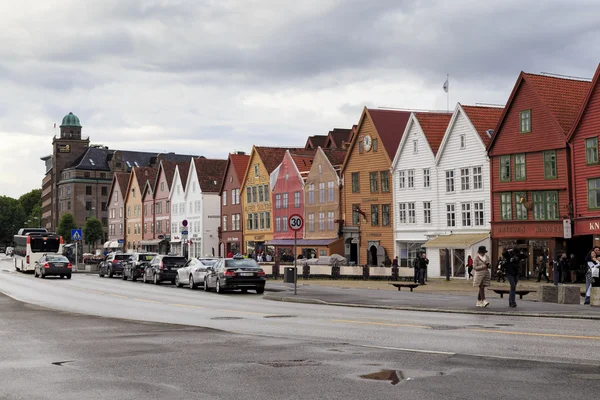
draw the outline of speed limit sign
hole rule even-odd
[[[302,229],[303,227],[303,218],[301,215],[295,214],[289,217],[288,225],[289,223],[289,228],[294,231],[298,231]]]

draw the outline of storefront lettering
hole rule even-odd
[[[259,235],[261,236],[255,236],[253,237],[254,241],[260,241],[264,240],[264,235]]]
[[[260,211],[271,210],[271,204],[270,202],[268,203],[264,203],[254,204],[248,205],[244,208],[245,212],[253,212]]]
[[[239,238],[235,237],[227,237],[226,241],[229,242],[235,242],[239,241]]]
[[[498,233],[524,233],[525,231],[525,227],[519,226],[518,227],[512,226],[507,226],[503,227],[498,227],[497,230]]]
[[[596,231],[600,230],[600,222],[591,222],[590,221],[589,226],[590,231]]]
[[[363,202],[377,202],[378,200],[378,198],[364,198],[360,200]]]
[[[380,233],[374,232],[376,233],[366,233],[366,237],[380,237],[383,235]]]
[[[208,218],[220,218],[220,216],[218,215],[209,215]]]
[[[562,227],[552,226],[539,226],[535,228],[535,232],[538,233],[562,233]]]

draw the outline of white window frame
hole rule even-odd
[[[398,220],[400,224],[406,224],[407,222],[407,203],[398,203]]]
[[[483,185],[483,170],[482,166],[475,166],[477,167],[472,167],[473,183],[473,190],[482,190],[484,186]]]
[[[460,169],[461,179],[461,191],[470,191],[470,186],[471,188],[470,181],[470,168],[462,168]]]
[[[454,170],[446,170],[445,173],[446,193],[453,193],[455,192],[454,177]]]
[[[447,227],[456,227],[456,225],[455,204],[446,204],[446,211]]]
[[[404,170],[400,170],[399,172],[398,170],[398,188],[401,189],[405,189],[406,185],[406,177],[405,179],[406,174]]]
[[[409,189],[414,189],[415,185],[414,184],[415,179],[414,169],[410,169],[412,170],[408,170],[407,175],[407,185]]]
[[[415,204],[414,202],[410,202],[409,204],[408,202],[408,223],[411,224],[416,224],[416,209]]]
[[[474,221],[474,226],[485,226],[485,203],[483,202],[474,202],[473,206],[474,212],[474,216],[473,223]]]
[[[465,227],[471,227],[473,224],[471,203],[461,203],[461,213],[462,219],[461,217],[462,226]]]

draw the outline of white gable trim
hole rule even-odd
[[[405,129],[392,164],[391,170],[394,171],[396,168],[405,145],[408,140],[408,137],[413,124],[415,124],[417,128],[425,138],[425,143],[427,147],[431,153],[432,157],[436,158],[432,150],[428,140],[427,139],[414,112],[412,112],[410,117]]]

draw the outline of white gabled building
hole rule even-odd
[[[430,262],[428,272],[428,276],[446,276],[446,265],[450,267],[450,277],[465,277],[467,258],[476,254],[478,246],[485,245],[490,251],[490,167],[486,149],[503,109],[498,107],[463,106],[459,103],[456,107],[435,158],[434,168],[436,172],[438,193],[436,207],[438,237],[432,238],[425,245]]]
[[[186,217],[186,186],[190,166],[184,167],[177,164],[169,194],[169,200],[171,208],[171,225],[170,230],[171,234],[170,247],[170,253],[183,255],[182,238],[182,222]]]
[[[437,215],[438,201],[437,178],[435,166],[435,158],[440,144],[451,117],[451,113],[435,113],[419,112],[411,114],[392,164],[394,220],[394,234],[395,254],[401,266],[411,266],[414,259],[423,246],[430,238],[438,235],[438,226]],[[433,271],[429,271],[431,277]]]

